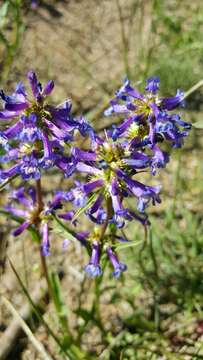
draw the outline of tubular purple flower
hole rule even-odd
[[[63,129],[62,129],[58,127],[52,122],[47,119],[44,120],[47,126],[51,132],[57,139],[62,140],[70,140],[72,138],[69,133],[68,135]]]
[[[21,81],[16,85],[15,94],[20,94],[24,96],[25,99],[27,95],[24,83]]]
[[[33,206],[37,201],[37,196],[36,189],[33,187],[29,187],[28,190],[28,195],[30,196]]]
[[[0,184],[1,182],[1,181],[6,180],[18,174],[19,170],[19,165],[15,165],[10,168],[6,170],[0,170]]]
[[[27,212],[21,209],[17,209],[11,206],[12,205],[7,205],[5,208],[5,210],[9,212],[15,216],[24,218],[25,217],[27,216]]]
[[[41,131],[37,126],[37,116],[35,113],[31,113],[28,117],[24,115],[22,115],[21,120],[22,127],[22,131],[20,132],[19,137],[23,142],[30,142],[34,143],[37,140],[41,140],[42,134],[41,135]]]
[[[143,212],[148,204],[149,204],[150,200],[152,200],[152,204],[154,205],[161,202],[160,197],[159,199],[160,186],[147,186],[135,180],[129,178],[123,171],[119,170],[118,169],[117,174],[122,180],[124,180],[127,186],[129,192],[135,195],[138,199],[138,203],[137,207],[140,212]]]
[[[147,80],[147,84],[145,88],[145,90],[152,93],[152,94],[156,94],[159,89],[160,83],[160,78],[158,77],[152,77]]]
[[[55,159],[55,155],[52,151],[52,148],[51,143],[48,136],[46,132],[44,131],[42,135],[42,139],[44,150],[44,155],[42,159],[41,160],[41,166],[45,169],[47,169],[53,166]]]
[[[107,214],[105,210],[102,207],[98,209],[94,214],[89,211],[86,212],[86,213],[89,218],[93,223],[101,225],[101,224],[105,224],[103,223],[105,222],[107,218]],[[110,224],[110,221],[109,222]]]
[[[169,155],[168,153],[161,150],[157,145],[153,145],[152,150],[154,154],[154,155],[151,159],[151,171],[152,175],[155,175],[156,173],[156,169],[159,168],[164,168],[169,161]]]
[[[93,166],[87,165],[85,163],[79,162],[76,165],[76,169],[77,171],[86,173],[94,175],[100,175],[102,174],[100,169],[97,169],[97,168]]]
[[[50,95],[51,91],[52,92],[54,88],[54,82],[53,80],[49,80],[45,86],[42,92],[42,95],[46,96]]]
[[[65,220],[70,221],[72,220],[75,214],[75,211],[71,210],[69,211],[64,214],[59,214],[59,218],[61,218]]]
[[[103,186],[104,182],[102,179],[97,179],[99,180],[92,181],[82,186],[84,187],[82,188],[85,194],[87,195],[97,188]]]
[[[161,101],[161,105],[162,109],[170,110],[174,110],[177,106],[181,105],[182,107],[184,104],[184,93],[183,91],[178,89],[176,95],[177,96],[167,98],[163,98]]]
[[[18,84],[15,91],[12,95],[6,95],[2,89],[0,92],[0,96],[5,103],[5,107],[6,107],[10,105],[15,105],[19,104],[19,105],[23,104],[23,106],[27,107],[28,103],[26,99],[27,94],[26,94],[20,90],[22,90],[22,88],[18,86],[20,85]],[[12,109],[10,110],[11,112],[12,110]],[[6,109],[8,110],[10,109]]]
[[[18,171],[21,174],[22,178],[22,179],[27,180],[32,179],[39,180],[41,176],[40,167],[39,161],[38,160],[33,153],[29,156],[24,156],[22,159],[21,163],[19,164]]]
[[[57,191],[54,196],[52,200],[48,202],[48,205],[46,210],[46,214],[52,213],[53,210],[60,209],[62,207],[62,203],[64,200],[69,200],[69,198],[67,199],[67,193],[61,191]]]
[[[127,165],[133,168],[138,169],[142,169],[147,168],[150,164],[151,159],[150,156],[149,156],[144,153],[138,152],[139,151],[136,151],[132,152],[130,157],[122,160]]]
[[[109,191],[111,196],[112,206],[114,211],[113,222],[118,226],[116,227],[121,228],[123,227],[125,223],[123,215],[125,215],[125,213],[122,206],[120,195],[118,191],[118,184],[116,179],[114,178],[109,188]]]
[[[85,206],[86,202],[87,202],[87,198],[82,188],[82,184],[81,186],[79,182],[79,184],[76,184],[76,187],[71,189],[71,190],[67,199],[68,200],[72,202],[77,207],[81,207]]]
[[[16,112],[24,110],[29,107],[29,104],[27,103],[6,103],[5,105],[5,109],[9,111],[10,112]]]
[[[26,207],[31,208],[33,206],[33,202],[31,198],[30,200],[26,195],[24,187],[22,187],[18,188],[19,189],[13,191],[10,196],[11,199],[19,201],[20,203]]]
[[[56,159],[55,163],[58,168],[63,171],[65,177],[70,177],[76,169],[77,161],[72,157],[68,157],[62,156],[58,159]]]
[[[112,275],[116,278],[120,277],[121,273],[127,270],[127,266],[124,264],[119,262],[117,255],[114,253],[111,247],[108,247],[106,251],[110,261],[113,266],[114,270]]]
[[[102,273],[101,267],[99,263],[100,259],[100,245],[95,241],[92,245],[92,252],[91,257],[89,263],[85,268],[85,272],[91,277],[96,277],[101,275]]]
[[[21,111],[12,111],[2,110],[4,111],[0,111],[0,120],[10,120],[18,116],[19,115]]]
[[[89,210],[88,210],[90,214],[93,214],[98,211],[98,210],[102,204],[103,199],[103,195],[101,194],[99,194],[96,200]]]
[[[123,85],[119,90],[115,92],[116,97],[123,99],[123,96],[125,100],[126,99],[126,95],[130,96],[137,99],[143,99],[143,96],[136,90],[132,87],[128,78],[126,78]]]
[[[75,147],[76,148],[72,148],[72,155],[77,159],[75,160],[82,161],[80,160],[89,161],[95,161],[97,156],[95,152],[85,151]]]
[[[19,135],[21,131],[23,128],[23,124],[21,120],[20,120],[17,122],[12,126],[4,131],[4,135],[8,140],[12,139],[18,135],[18,133]]]
[[[19,235],[26,229],[30,226],[30,225],[29,221],[25,221],[14,231],[13,232],[13,236],[15,236],[15,237]]]
[[[37,78],[37,77],[34,71],[29,71],[27,75],[28,81],[29,79],[30,86],[32,90],[32,92],[35,98],[37,99],[38,96],[40,92],[39,85]]]

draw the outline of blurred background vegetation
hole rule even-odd
[[[152,183],[162,183],[162,204],[149,210],[152,227],[152,235],[147,244],[144,240],[143,230],[137,225],[130,225],[126,235],[136,242],[133,247],[122,246],[118,248],[119,254],[128,265],[128,272],[119,280],[112,280],[108,272],[102,280],[92,281],[83,277],[82,269],[88,258],[79,248],[70,248],[64,257],[60,253],[49,260],[50,269],[62,269],[61,290],[63,301],[58,298],[59,310],[68,308],[69,326],[75,334],[80,348],[87,352],[84,358],[88,360],[93,356],[106,360],[187,359],[203,359],[203,193],[202,130],[193,128],[184,148],[173,154],[169,165]],[[60,103],[63,98],[72,98],[76,114],[82,113],[100,129],[112,120],[103,118],[103,110],[126,74],[138,88],[143,89],[147,76],[158,75],[161,79],[161,94],[173,95],[178,87],[186,91],[203,77],[203,2],[199,0],[99,0],[64,0],[52,1],[40,0],[35,4],[30,1],[16,0],[0,1],[0,72],[1,86],[6,90],[13,90],[15,82],[25,79],[26,72],[31,68],[37,72],[42,82],[50,78],[55,80],[56,86],[53,100]],[[32,246],[17,247],[13,240],[9,239],[8,253],[18,270],[27,280],[30,290],[39,278],[38,259],[34,254]],[[203,92],[201,88],[189,97],[183,115],[189,121],[196,122],[202,119]],[[63,358],[62,354],[58,355],[50,333],[34,321],[30,326],[37,337],[56,359]],[[18,309],[24,299],[18,287],[7,285],[8,276],[12,277],[12,270],[7,266],[2,282],[5,293]],[[54,329],[58,329],[64,346],[70,347],[58,319],[53,313],[53,304],[47,302],[44,317]],[[32,346],[22,341],[19,351],[10,359],[40,359]],[[7,313],[2,331],[9,325],[10,317]]]

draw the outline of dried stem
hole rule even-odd
[[[39,209],[39,213],[43,208],[42,192],[41,181],[41,179],[40,179],[36,181],[36,188],[37,200],[37,204]]]
[[[186,91],[184,95],[184,99],[191,95],[191,94],[197,90],[201,87],[203,86],[203,79],[202,79],[198,82],[187,91]]]

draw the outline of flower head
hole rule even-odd
[[[120,138],[126,139],[130,146],[135,149],[144,147],[153,153],[155,157],[152,162],[152,173],[155,173],[155,167],[164,167],[168,161],[168,157],[164,153],[161,155],[162,159],[157,160],[157,142],[164,141],[170,142],[173,147],[180,147],[183,142],[183,138],[188,135],[188,131],[191,127],[191,124],[187,123],[181,119],[179,115],[170,112],[183,104],[184,104],[184,93],[179,89],[174,97],[163,98],[158,95],[159,85],[160,81],[158,77],[152,77],[147,80],[146,88],[145,86],[146,93],[142,94],[133,88],[128,79],[125,80],[124,85],[114,94],[116,95],[114,99],[110,101],[110,107],[105,111],[105,115],[108,116],[112,114],[120,114],[124,116],[124,121],[116,127],[115,124],[109,134],[114,141]]]
[[[4,104],[4,108],[0,112],[0,120],[4,120],[2,127],[4,130],[0,132],[0,146],[3,150],[4,154],[12,148],[17,150],[17,156],[9,161],[15,160],[16,167],[15,172],[16,175],[21,175],[24,180],[35,179],[40,177],[42,169],[46,169],[51,168],[56,165],[59,168],[58,164],[66,159],[62,153],[69,148],[66,144],[73,140],[74,131],[78,129],[83,136],[93,131],[84,118],[74,119],[71,113],[71,105],[70,101],[66,101],[58,106],[50,105],[47,101],[48,96],[51,94],[54,88],[54,83],[51,79],[43,88],[36,75],[33,71],[29,71],[27,75],[31,90],[31,95],[28,94],[22,81],[17,85],[16,89],[12,95],[6,95],[2,89],[0,92],[0,96]],[[9,175],[9,171],[7,170],[2,173],[2,179]],[[7,121],[12,121],[11,126],[4,125]]]
[[[11,193],[10,198],[10,203],[5,207],[7,211],[13,215],[22,219],[22,223],[18,228],[13,231],[13,236],[18,236],[25,231],[28,227],[33,227],[37,230],[39,227],[39,233],[42,235],[41,250],[42,255],[46,256],[50,255],[49,227],[49,225],[52,219],[51,215],[55,212],[55,210],[61,207],[62,201],[66,193],[56,193],[54,197],[47,204],[43,206],[43,209],[39,208],[37,201],[36,191],[33,187],[29,187],[26,191],[24,187],[21,187]],[[15,207],[14,203],[18,203],[20,206]]]

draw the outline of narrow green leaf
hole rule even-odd
[[[0,11],[0,27],[3,27],[4,24],[7,16],[9,4],[9,1],[5,1],[5,3],[1,6]]]
[[[90,321],[92,321],[92,312],[89,311],[85,309],[80,308],[76,310],[75,313],[79,316],[87,323]]]
[[[203,129],[203,120],[201,120],[197,121],[199,122],[193,123],[193,127],[197,128],[198,129]]]
[[[55,300],[56,307],[58,312],[61,317],[65,317],[66,318],[67,313],[66,308],[63,301],[61,291],[61,289],[59,277],[57,273],[52,273],[50,278],[52,287],[53,288],[53,292]]]
[[[127,243],[123,244],[119,244],[115,245],[117,251],[130,247],[138,246],[139,245],[143,243],[143,240],[139,241],[131,241]]]
[[[13,180],[20,175],[17,174],[12,177],[4,181],[0,186],[0,191],[2,191],[5,187],[7,185]]]
[[[40,313],[37,307],[32,300],[28,291],[22,281],[13,264],[9,258],[9,262],[12,269],[23,291],[27,298],[35,313],[38,318],[42,323],[48,332],[55,341],[59,347],[63,354],[65,354],[69,356],[71,360],[75,360],[74,359],[71,353],[66,349],[65,349],[58,338],[51,329]]]
[[[77,240],[78,243],[78,240],[75,235],[75,232],[68,227],[55,215],[53,215],[53,217],[55,225],[53,229],[53,232],[58,233],[65,237],[69,236],[68,237],[69,240],[75,242]]]
[[[18,320],[19,324],[35,348],[39,353],[44,360],[53,360],[45,349],[42,343],[36,338],[31,330],[22,317],[9,300],[3,296],[2,299],[3,302],[7,308],[17,320]]]

